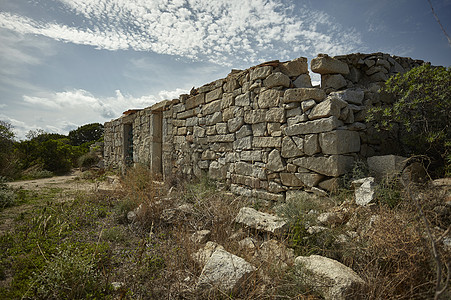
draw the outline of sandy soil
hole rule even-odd
[[[68,175],[51,177],[52,178],[46,178],[22,181],[11,182],[7,184],[13,188],[22,188],[28,190],[38,190],[46,187],[53,188],[60,188],[70,190],[99,190],[97,189],[106,190],[113,190],[117,185],[118,181],[117,177],[113,176],[108,176],[105,181],[94,181],[84,180],[80,179],[83,173],[77,170]]]

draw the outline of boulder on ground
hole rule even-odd
[[[363,206],[367,205],[375,200],[375,185],[374,178],[372,177],[366,177],[368,178],[364,178],[352,181],[352,185],[355,189],[355,200],[356,204]]]
[[[239,212],[235,219],[235,223],[236,222],[257,230],[273,233],[281,233],[286,230],[287,225],[286,221],[277,216],[266,213],[260,212],[252,208],[246,207],[242,207]]]
[[[377,156],[369,157],[367,159],[368,166],[370,173],[374,176],[377,181],[379,181],[385,178],[391,178],[395,175],[401,173],[408,159],[405,157],[394,155],[385,155],[381,156]]]
[[[361,299],[362,295],[358,295],[358,291],[366,284],[353,270],[337,261],[329,258],[317,255],[306,256],[300,256],[295,259],[295,264],[297,267],[298,274],[309,287],[319,293],[325,299],[339,300],[346,299]]]
[[[222,249],[218,249],[211,255],[203,269],[198,281],[197,287],[201,289],[210,287],[217,288],[227,293],[236,291],[242,284],[256,269],[252,265],[241,258]]]

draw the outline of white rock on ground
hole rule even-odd
[[[299,273],[298,273],[309,287],[316,291],[327,300],[357,299],[361,299],[357,293],[360,288],[366,284],[353,270],[337,261],[329,258],[316,255],[312,255],[307,257],[300,256],[295,259],[295,264]]]
[[[241,285],[256,269],[252,265],[241,258],[222,249],[217,249],[211,256],[203,269],[198,282],[197,287],[201,289],[205,288],[214,287],[218,288],[223,291],[229,293],[237,290]]]
[[[286,230],[287,225],[286,221],[279,217],[266,213],[260,212],[252,208],[246,207],[242,207],[239,212],[235,219],[235,222],[249,227],[257,230],[274,233],[280,233]]]
[[[355,188],[355,200],[356,204],[363,206],[368,205],[369,203],[373,202],[375,194],[375,185],[374,178],[372,177],[368,177],[366,178],[359,179],[353,181],[352,184]]]
[[[192,257],[194,261],[195,261],[202,266],[206,266],[205,265],[215,251],[219,249],[224,249],[223,246],[211,241],[208,241],[205,246],[197,251],[197,252],[192,254]]]

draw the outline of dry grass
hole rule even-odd
[[[89,261],[94,265],[101,266],[101,272],[91,279],[102,284],[101,289],[93,292],[108,298],[124,299],[319,299],[296,274],[296,270],[290,263],[282,264],[280,258],[260,253],[262,243],[271,239],[283,245],[293,245],[291,235],[273,236],[242,228],[233,221],[242,206],[258,206],[259,202],[218,190],[216,183],[205,178],[195,182],[173,179],[166,183],[155,177],[144,166],[136,166],[120,178],[121,186],[114,192],[97,191],[90,195],[80,195],[78,202],[68,206],[68,210],[61,204],[51,205],[41,213],[44,221],[50,213],[53,220],[70,220],[76,216],[77,220],[73,230],[67,230],[64,240],[59,242],[65,251],[61,252],[81,262],[86,258],[72,251],[72,244],[85,248],[88,257],[102,257],[97,261]],[[324,242],[323,237],[334,239],[340,233],[345,233],[351,229],[343,224],[317,236],[307,236],[305,230],[299,233],[303,253],[319,253],[337,259],[354,270],[368,283],[364,291],[359,291],[358,298],[373,299],[433,299],[436,282],[436,263],[431,252],[430,241],[425,233],[425,226],[414,203],[407,200],[399,190],[402,201],[395,206],[381,204],[373,209],[348,206],[356,225],[357,237],[348,239],[345,243]],[[192,255],[204,246],[191,240],[192,233],[206,229],[212,231],[209,240],[222,245],[225,249],[253,264],[258,270],[233,294],[227,294],[216,288],[197,290],[196,284],[203,267],[194,260]],[[435,209],[443,198],[440,194],[431,189],[429,194],[424,192],[421,204],[430,223],[435,239],[443,233],[450,221]],[[307,198],[298,203],[288,203],[284,208],[291,221],[291,233],[301,229],[298,220],[304,220],[314,225],[315,219],[306,216],[312,205],[318,210],[318,205],[308,202]],[[44,257],[53,257],[57,261],[62,259],[59,254],[46,246],[46,237],[41,235],[40,249],[34,251],[46,271]],[[450,261],[450,252],[437,243],[442,262]],[[249,237],[253,239],[255,247],[251,248],[241,245],[240,241]],[[59,223],[54,223],[54,235],[60,234]],[[132,220],[127,217],[129,211],[135,211],[136,215]],[[121,286],[115,290],[110,285],[114,282],[119,282]],[[11,258],[7,258],[0,266],[10,264]],[[444,267],[442,279],[443,284],[447,273]],[[449,294],[448,287],[448,293],[441,296],[444,300]],[[12,245],[13,235],[7,245]],[[275,210],[266,206],[265,211]],[[42,293],[49,292],[43,286]],[[23,288],[28,289],[26,282]]]

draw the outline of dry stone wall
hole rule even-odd
[[[127,115],[105,124],[105,165],[115,167],[124,167],[128,161],[146,164],[167,176],[182,174],[199,177],[206,173],[209,177],[227,182],[234,193],[276,201],[284,200],[286,191],[317,188],[331,190],[336,186],[338,177],[349,171],[356,159],[381,154],[393,152],[396,145],[396,137],[384,137],[365,122],[365,111],[373,105],[389,105],[394,100],[378,91],[389,76],[409,69],[424,62],[380,53],[372,54],[356,54],[334,57],[320,55],[311,61],[311,71],[321,74],[321,86],[312,86],[308,70],[307,59],[302,57],[288,62],[271,61],[246,70],[234,70],[225,78],[192,90],[190,95],[183,95],[173,101],[164,101],[153,106]],[[126,140],[126,134],[131,134],[131,142]]]

